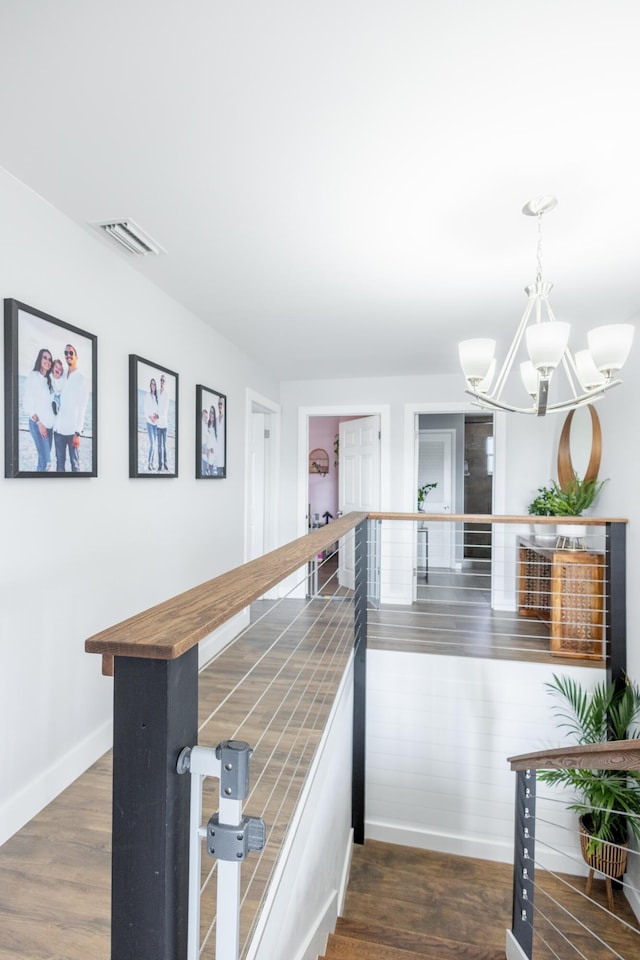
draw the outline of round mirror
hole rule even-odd
[[[602,443],[599,417],[593,405],[589,405],[570,411],[567,416],[561,433],[558,450],[558,483],[563,490],[573,479],[576,474],[583,480],[597,479],[600,466]]]

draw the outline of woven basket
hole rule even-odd
[[[588,853],[588,846],[592,836],[587,830],[581,817],[579,821],[579,827],[581,850],[584,859],[589,867],[613,879],[621,877],[625,872],[627,863],[628,843],[620,844],[613,844],[601,840],[593,851]]]

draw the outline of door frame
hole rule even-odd
[[[246,388],[245,431],[245,464],[249,463],[249,449],[251,433],[251,417],[253,413],[265,413],[265,422],[270,432],[269,442],[265,447],[264,490],[264,553],[274,550],[278,543],[278,500],[280,453],[280,437],[281,409],[279,404],[261,395],[250,388]],[[245,468],[244,550],[245,563],[250,554],[249,529],[249,516],[252,479],[249,475],[249,470]]]
[[[308,495],[309,418],[317,416],[343,417],[379,415],[381,434],[380,459],[380,481],[381,510],[389,510],[390,482],[390,406],[386,404],[356,404],[342,403],[337,405],[304,406],[298,408],[298,421],[297,512],[296,527],[298,537],[306,534],[308,530],[305,519],[307,513]]]
[[[478,407],[470,403],[419,403],[405,404],[404,423],[405,482],[404,498],[404,509],[413,513],[415,498],[415,486],[414,479],[417,475],[417,446],[414,435],[418,432],[418,414],[442,414],[477,413]],[[494,468],[492,489],[493,493],[492,513],[498,515],[506,515],[506,446],[507,416],[505,412],[494,411]],[[504,568],[501,573],[494,565],[492,571],[491,582],[492,606],[496,609],[512,609],[504,598],[508,592],[504,582]],[[495,535],[496,527],[492,529]]]
[[[470,403],[425,402],[404,404],[404,450],[405,462],[404,466],[405,486],[403,493],[404,511],[415,512],[415,488],[414,479],[417,474],[417,448],[415,440],[415,434],[417,430],[417,416],[421,414],[455,414],[478,413],[478,407]],[[493,482],[493,514],[506,514],[506,412],[494,411],[494,444],[495,452]]]

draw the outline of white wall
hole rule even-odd
[[[100,658],[83,653],[87,636],[244,561],[245,398],[248,386],[277,401],[277,383],[229,343],[131,269],[126,258],[66,218],[4,172],[0,172],[0,297],[13,297],[98,336],[99,415],[98,478],[0,479],[0,593],[0,712],[3,735],[0,739],[0,842],[17,829],[111,745],[112,681],[101,676]],[[178,372],[180,379],[179,438],[179,478],[128,480],[128,353],[136,353]],[[210,386],[228,395],[228,479],[217,482],[195,481],[195,383]]]
[[[603,678],[603,671],[560,663],[554,665],[402,653],[374,650],[368,652],[367,787],[366,835],[372,838],[479,858],[512,862],[515,777],[506,761],[509,756],[558,745],[561,741],[552,712],[552,701],[544,686],[555,673],[568,671],[587,688]],[[566,811],[563,797],[544,809],[541,801],[537,813],[543,822],[538,858],[546,867],[577,873],[583,871],[574,815]],[[566,861],[553,851],[562,851],[576,859]],[[551,791],[540,786],[541,797]]]

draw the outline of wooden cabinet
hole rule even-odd
[[[602,659],[604,646],[604,579],[605,561],[604,554],[585,550],[546,549],[527,539],[519,539],[518,613],[522,616],[535,616],[548,623],[550,631],[550,650],[553,655],[594,659]]]

